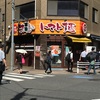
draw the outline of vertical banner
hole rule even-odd
[[[36,57],[40,57],[40,46],[36,46],[35,55]]]

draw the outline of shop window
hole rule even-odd
[[[92,10],[92,21],[96,23],[98,22],[98,10],[94,8]]]
[[[87,19],[88,19],[89,13],[89,9],[88,5],[82,2],[80,2],[80,17]]]
[[[52,15],[65,16],[78,16],[79,14],[79,10],[78,9],[79,5],[78,7],[79,1],[80,0],[48,0],[48,15]]]
[[[35,17],[35,2],[31,2],[31,3],[23,4],[24,5],[16,6],[16,13],[18,13],[15,15],[17,17],[17,19],[26,19],[26,18],[34,18]],[[18,15],[20,15],[18,16]],[[19,14],[18,14],[19,13]]]

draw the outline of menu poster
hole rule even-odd
[[[36,46],[35,52],[35,56],[38,57],[40,57],[40,46]]]

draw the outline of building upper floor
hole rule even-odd
[[[88,32],[91,33],[98,35],[99,35],[100,31],[100,9],[99,4],[100,6],[100,0],[68,0],[21,0],[15,0],[15,5],[14,3],[15,9],[15,20],[18,21],[32,19],[57,19],[74,20],[81,20],[87,23],[88,27]],[[4,23],[5,19],[4,20],[5,12],[6,9],[6,16],[7,27],[10,23],[11,24],[12,5],[12,4],[11,0],[7,0],[5,5],[5,1],[4,0],[0,0],[0,13],[1,19],[0,23],[3,23]],[[6,8],[5,10],[5,6],[6,4]],[[4,24],[0,24],[2,25]]]

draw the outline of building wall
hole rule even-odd
[[[88,33],[93,33],[91,34],[99,35],[100,36],[99,32],[100,33],[99,27],[100,29],[100,23],[99,25],[100,21],[100,16],[98,19],[98,24],[92,22],[92,7],[96,8],[99,12],[100,10],[100,6],[99,8],[100,2],[99,0],[93,1],[95,0],[80,0],[86,3],[87,5],[88,3],[89,9],[89,13],[88,11],[89,15],[89,18],[88,19],[84,19],[79,17],[68,17],[64,16],[66,17],[60,16],[62,17],[56,16],[47,16],[47,0],[42,0],[41,3],[41,19],[64,19],[71,20],[69,19],[73,20],[71,19],[77,20],[81,20],[87,23],[88,27],[87,25],[88,29]],[[98,17],[100,14],[100,13],[97,14],[99,14]]]
[[[9,34],[8,25],[11,25],[12,17],[12,4],[11,0],[6,0],[6,34],[7,36]],[[0,8],[1,10],[0,15],[1,13],[0,17],[1,15],[0,21],[1,25],[0,26],[2,29],[0,30],[4,30],[5,25],[4,27],[4,21],[2,21],[2,14],[4,14],[5,12],[5,0],[0,0]],[[32,0],[15,0],[15,5],[19,5],[30,2],[34,1]],[[6,55],[7,63],[8,66],[10,66],[11,60],[10,62],[11,56],[11,52],[8,52],[10,53]],[[2,35],[0,35],[0,37],[3,41],[4,39],[3,40],[4,36]],[[3,34],[3,32],[0,33]],[[16,14],[16,9],[15,12]]]
[[[88,20],[82,19],[83,20],[88,24],[88,33],[93,33],[91,34],[99,35],[100,37],[100,16],[99,18],[100,14],[99,12],[100,10],[100,1],[98,0],[80,0],[86,3],[87,5],[88,3],[89,9],[89,16]],[[97,24],[92,22],[92,8],[94,8],[98,10],[98,23]]]
[[[79,17],[70,17],[70,16],[68,17],[64,16],[66,17],[62,16],[47,16],[47,0],[35,0],[36,2],[36,18],[39,19],[64,19],[71,20],[69,19],[74,20],[81,20],[87,23],[88,31],[88,33],[93,33],[91,34],[99,35],[100,37],[100,29],[99,31],[100,27],[100,17],[98,18],[98,23],[93,23],[92,20],[92,7],[96,8],[98,11],[99,12],[100,10],[100,0],[80,0],[86,3],[86,5],[87,3],[89,7],[89,11],[88,14],[89,12],[89,17],[88,19],[84,19]],[[7,8],[6,11],[7,9],[6,16],[7,16],[6,19],[6,26],[7,30],[6,34],[8,35],[9,34],[8,29],[8,25],[11,25],[12,17],[12,10],[11,5],[12,7],[11,0],[6,0],[7,1],[7,5],[6,3]],[[26,3],[33,2],[33,0],[15,0],[15,6],[21,5]],[[1,14],[0,16],[5,13],[5,0],[1,0],[0,1],[0,7],[1,11],[0,14]],[[3,23],[1,18],[0,21],[1,25],[0,25],[3,30],[4,28],[4,21]],[[16,16],[18,12],[15,10]],[[1,38],[3,38],[2,34],[1,36],[0,34]],[[100,16],[100,12],[99,14],[98,12],[99,15],[97,16]]]
[[[96,8],[99,12],[100,8],[99,6],[100,4],[100,0],[94,0],[96,1],[92,0],[80,0],[82,1],[89,5],[89,17],[86,21],[86,19],[83,19],[79,17],[66,17],[66,16],[64,17],[60,16],[62,17],[56,16],[47,16],[47,0],[36,0],[36,18],[39,19],[67,19],[71,20],[69,19],[73,20],[72,19],[78,20],[82,19],[81,20],[86,22],[88,26],[88,32],[93,34],[98,35],[100,36],[99,32],[100,33],[99,27],[100,29],[100,23],[99,25],[100,21],[100,16],[98,19],[98,24],[92,22],[92,7]],[[6,17],[7,21],[7,25],[6,25],[8,28],[8,25],[11,25],[11,0],[7,0],[6,3],[7,1],[6,7],[7,5],[7,15],[6,13],[7,17],[7,19]],[[25,0],[20,1],[22,0],[15,0],[15,4],[16,6],[19,5],[24,4],[30,2],[34,1],[32,0],[27,0],[29,1]],[[4,14],[5,10],[5,5],[4,7],[5,3],[4,0],[0,0],[1,15],[2,14]],[[2,22],[2,26],[4,29],[4,22]],[[17,12],[15,9],[15,13],[17,13]],[[7,33],[8,35],[8,31],[7,29]],[[100,13],[97,14],[99,14],[98,17],[100,14]]]

